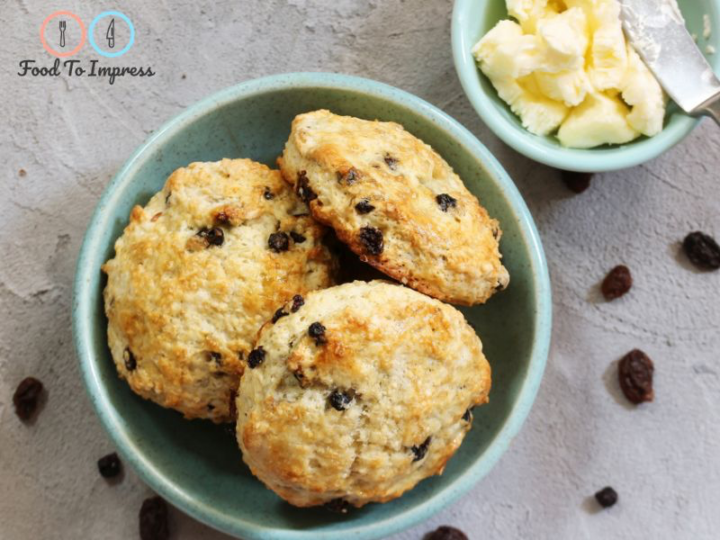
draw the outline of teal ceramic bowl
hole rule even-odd
[[[678,143],[696,127],[699,121],[686,115],[673,103],[669,103],[663,131],[652,138],[642,137],[626,145],[605,146],[592,149],[571,149],[562,147],[555,137],[533,135],[523,128],[518,118],[498,96],[490,81],[480,72],[471,53],[473,45],[500,20],[508,18],[505,0],[455,0],[452,22],[452,44],[455,67],[464,90],[471,103],[484,122],[498,137],[515,150],[536,161],[561,169],[585,172],[598,172],[616,170],[638,165],[658,156]],[[706,56],[716,73],[720,70],[720,6],[715,0],[677,0],[690,30],[700,36],[698,43],[704,51],[707,45],[713,45],[719,53]],[[709,40],[703,39],[703,14],[710,15],[713,31]]]
[[[457,122],[423,100],[386,85],[363,79],[332,74],[304,73],[273,76],[240,84],[199,102],[158,130],[128,161],[106,189],[90,222],[78,260],[73,306],[74,337],[84,379],[93,406],[122,456],[154,490],[185,512],[215,528],[249,540],[304,540],[381,538],[419,522],[460,496],[492,468],[517,433],[533,403],[544,369],[551,327],[551,296],[547,268],[538,234],[527,208],[510,178],[488,150]],[[373,504],[339,517],[320,509],[291,508],[254,478],[243,464],[234,437],[223,428],[204,421],[185,421],[179,414],[139,398],[117,376],[106,342],[106,324],[102,300],[104,281],[100,266],[113,255],[113,244],[122,231],[133,205],[146,203],[173,170],[194,161],[218,160],[224,157],[247,157],[272,165],[281,152],[296,114],[320,108],[365,118],[398,121],[435,148],[449,162],[503,226],[502,247],[512,285],[485,305],[463,310],[478,329],[494,371],[490,404],[476,410],[473,428],[442,476],[426,480],[402,498],[384,505]]]

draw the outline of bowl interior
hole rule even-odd
[[[533,159],[560,168],[590,172],[613,170],[636,165],[655,157],[678,142],[696,126],[697,120],[687,116],[673,103],[669,102],[663,132],[651,138],[641,137],[625,145],[608,145],[591,149],[571,149],[562,147],[554,136],[536,136],[524,129],[519,119],[499,96],[489,80],[479,69],[470,51],[476,42],[501,20],[510,18],[507,12],[505,0],[456,0],[453,18],[453,44],[455,64],[463,87],[475,109],[488,126],[511,147]],[[677,0],[689,30],[698,36],[698,43],[704,52],[707,45],[711,45],[720,51],[720,31],[713,31],[708,39],[703,39],[703,14],[709,14],[713,29],[720,29],[720,16],[718,4],[712,0]],[[705,55],[716,72],[720,69],[720,54]]]
[[[77,344],[90,396],[104,424],[120,450],[151,486],[193,516],[218,528],[248,538],[340,538],[350,533],[353,538],[378,537],[420,520],[470,487],[458,481],[465,475],[475,480],[490,468],[519,427],[532,402],[544,365],[549,334],[549,289],[542,251],[531,219],[514,186],[489,154],[483,157],[448,131],[439,111],[422,110],[424,102],[413,103],[361,89],[360,79],[353,79],[350,85],[313,86],[302,82],[278,88],[226,95],[216,100],[206,100],[163,128],[130,160],[106,191],[90,226],[79,261],[74,318]],[[113,244],[124,228],[132,205],[143,204],[162,187],[170,172],[191,162],[217,160],[224,157],[247,157],[273,166],[289,134],[291,120],[296,114],[320,108],[363,118],[397,121],[435,148],[449,162],[503,227],[502,252],[512,278],[510,287],[485,305],[462,310],[478,330],[493,368],[493,385],[490,404],[476,410],[473,428],[442,476],[429,479],[401,498],[385,505],[372,504],[339,518],[323,510],[291,508],[255,479],[244,465],[231,430],[203,421],[185,421],[179,414],[139,398],[118,378],[106,344],[106,321],[102,301],[103,278],[99,266],[113,255]],[[396,517],[409,513],[414,517],[401,523]]]

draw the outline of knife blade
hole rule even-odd
[[[656,77],[669,96],[687,113],[693,115],[708,113],[703,108],[708,105],[720,95],[720,82],[707,62],[686,27],[684,19],[678,8],[675,0],[620,0],[624,30],[629,41]]]
[[[106,35],[106,40],[107,38],[109,48],[114,48],[115,44],[115,19],[113,18],[110,23],[108,27]]]

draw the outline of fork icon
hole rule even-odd
[[[60,37],[60,48],[64,48],[66,43],[65,41],[66,21],[61,20],[59,23]]]

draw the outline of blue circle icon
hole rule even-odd
[[[97,53],[104,57],[111,58],[119,57],[125,54],[133,46],[135,38],[135,29],[129,18],[124,14],[118,11],[105,11],[94,18],[89,28],[88,35],[90,43]],[[96,26],[100,20],[107,17],[116,17],[124,21],[130,30],[130,38],[124,48],[115,52],[108,52],[103,50],[97,46],[94,36],[94,31]],[[112,29],[112,38],[108,37],[108,39],[114,40],[114,26]],[[110,27],[107,31],[110,32]]]

